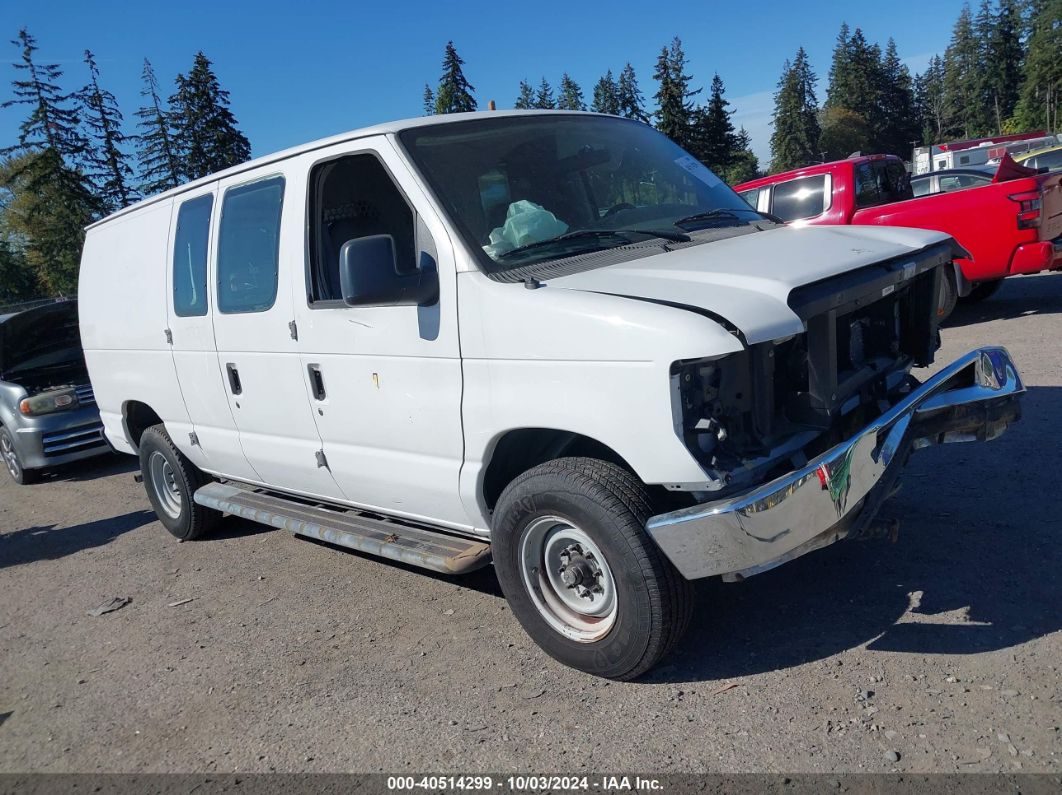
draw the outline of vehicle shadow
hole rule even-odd
[[[1062,521],[1053,507],[1059,484],[1054,442],[1062,431],[1062,387],[1033,387],[1025,397],[1023,419],[1003,437],[986,444],[951,445],[919,452],[910,460],[901,491],[884,510],[902,521],[898,541],[843,541],[736,585],[714,580],[698,584],[698,602],[689,632],[674,654],[644,679],[649,682],[686,682],[724,679],[786,668],[820,660],[861,645],[874,652],[963,655],[1008,648],[1062,629],[1062,578],[1057,577],[1062,563],[1059,543]]]
[[[93,521],[70,527],[57,527],[53,525],[40,525],[0,534],[0,569],[45,560],[54,560],[87,549],[105,545],[121,535],[155,521],[155,516],[151,511],[142,510],[115,517]]]
[[[1005,280],[995,295],[980,302],[969,304],[960,303],[944,324],[944,329],[971,325],[991,320],[1008,319],[1024,316],[1062,313],[1062,272],[1051,273],[1010,278]]]
[[[139,470],[139,461],[135,456],[117,453],[106,453],[97,457],[86,459],[56,467],[43,473],[40,483],[45,484],[57,482],[83,482],[118,474],[131,473]]]

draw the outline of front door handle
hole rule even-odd
[[[227,362],[226,367],[231,393],[235,395],[240,395],[242,392],[242,387],[238,371],[235,365]]]
[[[316,364],[311,364],[307,367],[312,391],[315,400],[322,401],[326,398],[326,393],[320,366]]]

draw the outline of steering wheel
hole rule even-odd
[[[630,209],[636,209],[633,204],[625,202],[621,202],[609,208],[603,216],[605,218],[611,217],[619,212]]]

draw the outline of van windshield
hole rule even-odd
[[[703,229],[747,225],[763,218],[706,167],[652,127],[637,121],[594,115],[545,114],[489,117],[406,129],[398,137],[488,273],[660,238],[664,241],[689,241],[689,234]]]

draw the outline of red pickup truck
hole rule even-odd
[[[992,295],[1006,276],[1062,269],[1062,174],[1041,174],[1017,164],[1005,156],[992,183],[975,188],[914,198],[903,162],[893,155],[856,156],[778,174],[737,185],[735,189],[751,206],[793,224],[849,224],[904,226],[942,231],[952,236],[970,256],[958,260],[942,301],[942,314],[949,314],[957,298],[979,300]]]

